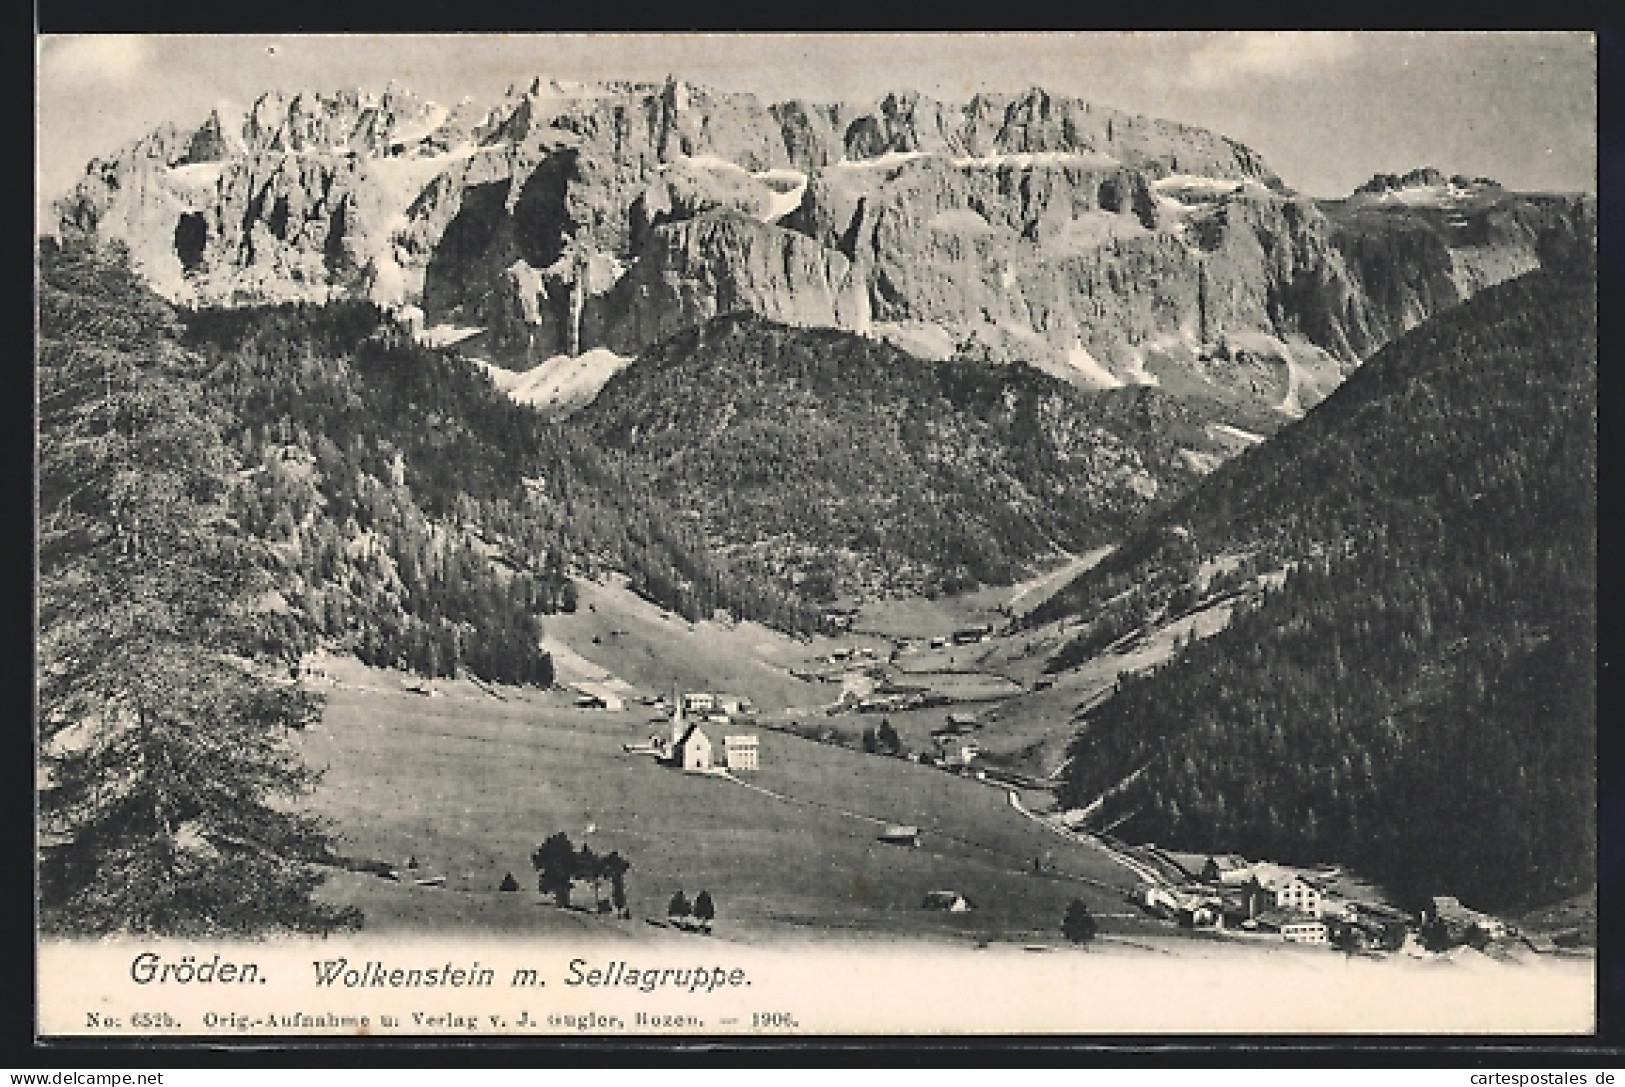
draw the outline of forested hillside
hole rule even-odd
[[[571,426],[551,422],[500,395],[471,363],[416,344],[368,303],[341,303],[333,306],[202,312],[189,317],[188,341],[213,362],[213,391],[233,412],[233,440],[263,480],[238,510],[246,525],[278,545],[300,577],[297,605],[323,635],[370,663],[408,667],[435,676],[463,667],[488,679],[550,683],[552,670],[538,644],[541,614],[575,607],[569,574],[624,570],[637,591],[692,618],[723,608],[793,628],[810,626],[814,618],[782,594],[760,589],[706,554],[700,536],[673,516],[636,472],[600,454]]]
[[[835,330],[789,328],[750,315],[724,316],[645,351],[637,364],[615,376],[578,420],[608,446],[647,466],[658,487],[737,565],[777,578],[815,601],[846,591],[935,593],[1012,580],[1034,557],[1089,547],[1116,535],[1155,501],[1166,500],[1199,478],[1180,448],[1220,457],[1224,452],[1204,427],[1220,409],[1212,404],[1179,400],[1147,386],[1088,393],[1024,365],[964,361],[926,362],[878,341]]]
[[[1550,900],[1595,880],[1594,696],[1596,287],[1594,262],[1579,266],[1538,272],[1494,288],[1419,327],[1378,353],[1306,419],[1225,466],[1045,608],[1046,614],[1122,612],[1154,618],[1214,590],[1199,578],[1221,555],[1245,560],[1232,582],[1255,570],[1288,570],[1280,590],[1258,593],[1230,627],[1149,676],[1123,679],[1115,696],[1088,715],[1073,746],[1064,799],[1082,807],[1124,782],[1099,808],[1101,819],[1140,839],[1191,849],[1232,850],[1289,861],[1350,862],[1410,896],[1448,893],[1493,908]]]

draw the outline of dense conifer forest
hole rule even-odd
[[[202,312],[188,318],[187,342],[212,362],[211,387],[236,420],[232,438],[262,483],[246,494],[240,512],[244,522],[283,550],[302,587],[295,602],[322,635],[370,663],[408,668],[433,676],[465,669],[490,680],[545,684],[552,681],[551,665],[538,645],[543,615],[576,606],[570,575],[624,571],[636,591],[693,619],[720,608],[794,629],[810,629],[817,617],[784,594],[753,584],[707,554],[702,537],[668,510],[635,469],[598,453],[582,434],[507,399],[473,363],[417,344],[368,303]]]
[[[814,601],[848,591],[941,593],[1017,579],[1034,558],[1112,540],[1155,501],[1167,501],[1199,479],[1178,448],[1218,452],[1204,425],[1223,414],[1215,403],[1179,399],[1147,387],[1088,392],[1023,364],[921,360],[886,343],[837,330],[791,328],[748,315],[729,315],[658,345],[610,382],[579,418],[602,443],[635,459],[733,561],[795,587]]]
[[[1449,893],[1492,909],[1549,900],[1594,882],[1596,280],[1591,265],[1535,273],[1489,290],[1381,350],[1310,416],[1224,467],[1049,605],[1044,613],[1112,616],[1117,629],[1174,613],[1263,571],[1286,571],[1279,589],[1252,590],[1231,626],[1147,676],[1121,679],[1116,695],[1086,717],[1071,751],[1064,801],[1082,807],[1104,796],[1097,817],[1142,841],[1291,861],[1352,863],[1409,897]],[[1223,583],[1202,585],[1197,571],[1218,555],[1242,560]],[[1096,648],[1080,642],[1062,653],[1061,668]]]

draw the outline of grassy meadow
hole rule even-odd
[[[762,729],[762,770],[739,776],[778,795],[771,796],[720,777],[687,774],[621,751],[622,742],[646,737],[650,726],[641,706],[622,713],[576,709],[562,693],[493,687],[500,698],[464,681],[442,683],[435,699],[403,689],[400,675],[338,661],[324,721],[301,738],[302,755],[325,774],[312,803],[340,829],[345,854],[397,865],[402,882],[354,872],[335,873],[323,894],[365,910],[368,931],[595,933],[619,939],[699,939],[646,925],[642,918],[662,919],[672,892],[709,890],[718,907],[717,937],[764,942],[799,934],[1054,942],[1068,900],[1081,897],[1102,915],[1106,932],[1148,930],[1120,898],[1133,877],[1100,852],[1058,837],[1012,808],[1004,791],[900,760],[874,757]],[[627,880],[632,922],[558,909],[538,896],[529,854],[546,836],[561,830],[600,853],[617,850],[633,864]],[[927,910],[920,903],[932,889],[964,892],[979,908],[963,915]],[[912,823],[923,829],[919,849],[882,843],[877,838],[886,821]],[[1031,874],[1032,859],[1048,852],[1058,871],[1049,877]],[[496,889],[508,871],[522,884],[518,894]],[[442,877],[443,886],[417,886],[413,879]]]

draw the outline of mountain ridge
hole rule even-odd
[[[749,310],[790,324],[840,328],[888,340],[927,357],[978,354],[996,362],[1025,360],[1084,387],[1203,380],[1204,356],[1228,334],[1269,337],[1280,378],[1296,363],[1320,374],[1303,392],[1311,401],[1395,332],[1491,283],[1534,266],[1553,237],[1595,235],[1591,201],[1541,217],[1522,214],[1519,195],[1503,193],[1464,213],[1480,226],[1416,229],[1400,204],[1384,217],[1294,195],[1256,152],[1220,134],[1030,89],[952,104],[897,91],[865,105],[765,101],[683,82],[568,84],[539,79],[492,104],[433,105],[407,91],[267,94],[239,113],[222,106],[195,128],[170,123],[90,166],[76,191],[59,204],[61,229],[123,241],[160,293],[192,306],[367,298],[426,326],[481,327],[486,360],[513,370],[601,347],[625,356],[722,313]],[[1416,267],[1399,276],[1395,256]],[[1286,384],[1266,394],[1285,403]]]

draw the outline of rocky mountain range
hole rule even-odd
[[[59,204],[61,229],[121,240],[159,293],[188,306],[365,297],[430,330],[461,329],[464,351],[516,371],[597,349],[628,357],[720,314],[748,312],[788,325],[836,328],[887,340],[920,357],[1024,360],[1086,389],[1155,384],[1183,395],[1237,399],[1294,417],[1326,395],[1360,360],[1404,329],[1490,285],[1538,266],[1552,252],[1595,243],[1594,197],[1512,194],[1483,179],[1381,175],[1344,201],[1318,201],[1292,192],[1255,152],[1218,134],[1032,90],[955,104],[901,92],[864,106],[761,101],[672,79],[662,83],[567,84],[539,79],[491,104],[434,105],[406,91],[266,94],[246,110],[222,104],[200,126],[168,125],[88,167],[79,187]]]

